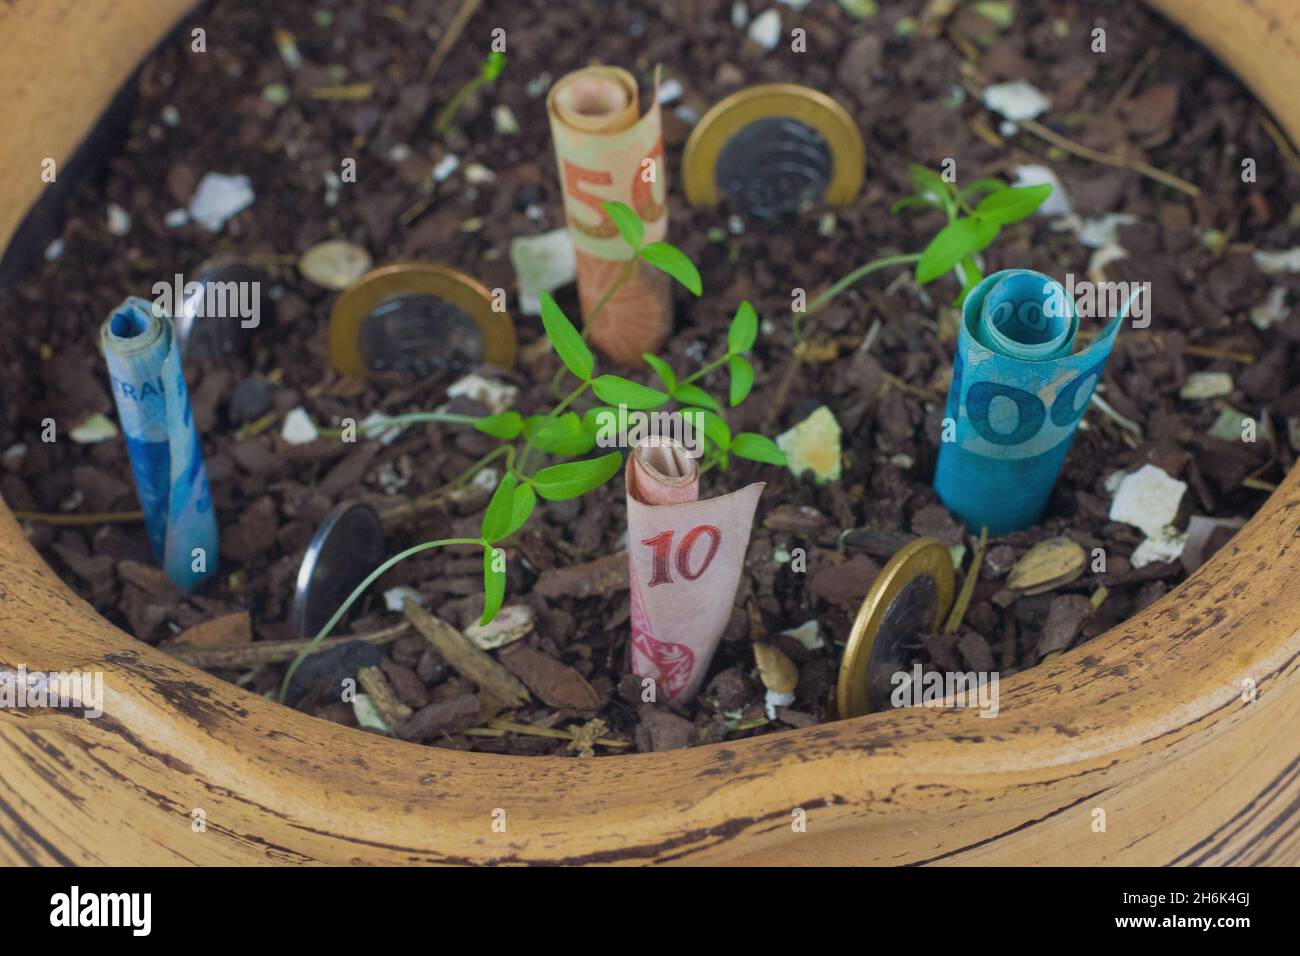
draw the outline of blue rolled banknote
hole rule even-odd
[[[172,321],[168,316],[155,314],[152,303],[132,296],[113,311],[101,328],[101,342],[130,458],[135,483],[154,553],[170,578],[185,594],[217,569],[218,529],[201,449],[189,401]]]
[[[1080,322],[1075,301],[1061,284],[1040,272],[1012,269],[989,275],[971,290],[964,303],[934,484],[942,503],[974,531],[986,526],[990,534],[1006,533],[1035,523],[1046,505],[1080,421],[1104,369],[1116,335],[1137,293],[1129,297],[1088,348],[1071,354]]]

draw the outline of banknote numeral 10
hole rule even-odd
[[[693,581],[699,578],[708,568],[716,555],[721,543],[721,530],[714,525],[700,525],[685,534],[676,551],[674,563],[679,574],[687,581]],[[644,539],[641,543],[652,548],[654,553],[653,573],[648,586],[675,583],[669,567],[674,535],[674,531],[665,531],[651,538]],[[710,538],[707,552],[697,568],[692,570],[692,554],[695,546],[702,536]]]

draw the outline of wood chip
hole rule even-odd
[[[619,552],[586,563],[550,569],[541,573],[534,587],[534,593],[547,597],[569,597],[582,598],[615,593],[629,588],[627,552]]]
[[[1064,650],[1070,646],[1084,623],[1093,611],[1092,602],[1086,597],[1076,594],[1055,596],[1051,602],[1045,624],[1037,647],[1040,658],[1050,653]]]
[[[251,615],[246,610],[222,615],[201,623],[187,629],[177,636],[174,643],[194,648],[218,648],[250,644],[252,638]]]
[[[531,699],[527,687],[487,653],[477,647],[455,628],[408,600],[404,606],[404,612],[409,622],[421,633],[452,668],[510,707],[516,707]]]
[[[770,645],[756,643],[753,647],[762,682],[768,690],[781,694],[793,693],[798,682],[799,676],[798,669],[788,656],[778,649]]]
[[[511,644],[532,632],[535,624],[535,611],[527,605],[513,605],[502,608],[494,619],[487,626],[481,626],[476,622],[465,628],[464,633],[465,637],[482,650],[492,650]]]
[[[502,651],[500,660],[516,675],[548,706],[571,710],[592,711],[600,707],[600,696],[578,671],[546,654],[525,645],[516,644]]]
[[[1011,588],[1021,590],[1027,595],[1039,594],[1074,580],[1082,574],[1087,559],[1082,547],[1070,538],[1060,536],[1042,541],[1035,545],[1018,560],[1011,570],[1006,583]]]
[[[480,719],[480,697],[475,694],[464,694],[448,700],[431,703],[415,712],[412,716],[395,726],[395,733],[400,739],[423,742],[446,731],[460,729],[471,726]]]
[[[391,729],[412,715],[413,710],[399,700],[381,669],[373,665],[359,669],[357,675],[358,681],[369,697],[375,708]]]
[[[202,669],[249,668],[292,660],[310,642],[303,640],[259,641],[244,645],[217,647],[195,647],[187,642],[162,645],[162,649],[178,659]],[[403,622],[396,626],[367,634],[324,639],[312,652],[319,653],[349,642],[362,640],[379,645],[385,644],[410,631],[409,623]],[[184,637],[191,631],[185,631],[180,637]]]

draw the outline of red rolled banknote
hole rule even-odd
[[[764,483],[753,483],[736,492],[711,499],[699,500],[699,464],[679,441],[652,436],[638,443],[629,454],[625,473],[629,531],[628,544],[631,597],[632,669],[636,675],[655,679],[661,698],[673,702],[688,701],[699,689],[730,616],[751,533],[754,514]]]
[[[591,65],[562,77],[548,94],[547,103],[569,230],[575,247],[577,282],[583,316],[591,323],[587,338],[611,359],[624,364],[639,364],[642,353],[659,351],[671,327],[672,295],[668,276],[640,261],[630,279],[606,301],[597,317],[592,315],[618,281],[633,253],[601,206],[604,201],[620,201],[632,207],[644,224],[645,243],[664,240],[667,229],[667,181],[662,160],[664,152],[656,82],[655,99],[642,117],[636,81],[625,69]]]

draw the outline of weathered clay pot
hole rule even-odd
[[[676,753],[583,760],[462,754],[381,739],[292,712],[183,665],[108,625],[39,559],[0,502],[0,668],[101,669],[106,673],[106,715],[98,720],[20,710],[0,713],[0,863],[496,862],[1035,863],[1300,863],[1300,473],[1293,472],[1234,541],[1181,587],[1131,621],[1072,652],[1002,683],[1002,716],[901,711]],[[0,11],[0,246],[42,191],[41,159],[66,160],[136,63],[191,4],[186,0],[9,0]],[[1202,39],[1246,80],[1294,138],[1300,131],[1300,9],[1290,0],[1155,0],[1153,4]],[[807,832],[792,832],[793,809],[807,810]],[[191,828],[195,808],[206,813],[206,833]],[[496,809],[506,810],[506,832],[492,829]],[[1107,814],[1104,834],[1092,829],[1097,807]],[[1246,680],[1258,687],[1255,703],[1242,702]]]

